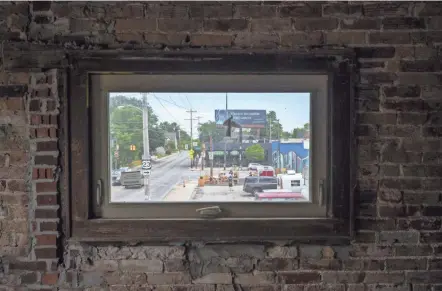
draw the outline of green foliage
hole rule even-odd
[[[123,96],[116,96],[110,99],[110,125],[111,139],[115,140],[111,149],[113,155],[118,144],[119,148],[119,154],[118,163],[116,159],[113,160],[114,168],[121,167],[129,165],[132,161],[141,159],[143,151],[143,132],[142,113],[138,108],[143,108],[142,100],[136,98]],[[184,131],[180,130],[178,124],[165,122],[159,123],[158,117],[148,104],[149,125],[148,129],[149,135],[149,146],[151,155],[156,148],[164,146],[165,140],[165,132],[173,132],[175,129],[180,131],[180,136],[185,138],[190,136]],[[136,145],[136,151],[130,151],[130,145]],[[171,151],[175,150],[175,144],[174,147]],[[133,106],[137,108],[130,107]]]
[[[261,161],[264,160],[265,156],[265,152],[263,147],[259,144],[255,144],[246,148],[245,153],[246,159],[253,162],[257,161]]]
[[[213,143],[219,142],[223,140],[223,138],[225,135],[225,128],[223,127],[217,127],[216,123],[213,121],[207,121],[209,122],[201,123],[199,129],[198,128],[199,133],[199,139],[205,141],[209,141],[210,136],[212,136],[212,139]]]

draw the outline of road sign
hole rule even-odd
[[[213,160],[213,152],[209,152],[209,160]]]
[[[185,150],[188,150],[188,144],[185,144]]]
[[[198,144],[198,142],[193,142],[193,146],[196,147]]]
[[[151,162],[148,160],[142,160],[142,169],[144,170],[148,170],[152,168]]]
[[[144,170],[142,171],[143,175],[149,176],[151,173],[151,171],[149,170]]]

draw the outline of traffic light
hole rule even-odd
[[[135,151],[136,150],[136,146],[134,145],[130,145],[130,151]]]

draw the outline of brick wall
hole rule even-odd
[[[436,2],[328,3],[240,3],[236,4],[166,3],[71,3],[0,3],[1,66],[0,76],[0,290],[67,290],[110,291],[128,290],[265,291],[269,290],[306,291],[326,290],[435,291],[442,290],[441,174],[442,170],[442,94],[440,48],[442,41],[442,5]],[[312,46],[353,47],[359,56],[360,81],[357,87],[358,187],[356,191],[357,236],[350,246],[291,245],[265,242],[261,244],[162,246],[92,246],[64,241],[60,225],[59,175],[61,162],[57,136],[64,131],[58,117],[63,76],[68,51],[119,49],[135,50],[150,49],[192,49],[200,46],[217,48],[282,50],[287,49],[309,50]]]

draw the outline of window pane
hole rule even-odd
[[[311,172],[309,167],[311,130],[310,93],[170,93],[158,92],[136,93],[124,93],[111,92],[109,96],[109,152],[111,184],[110,191],[111,202],[119,203],[124,202],[207,202],[214,201],[237,202],[261,202],[274,201],[303,202],[311,200],[309,177]]]

